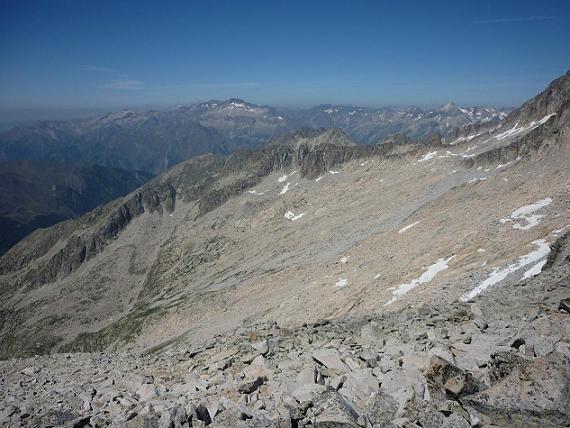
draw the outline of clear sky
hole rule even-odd
[[[215,98],[239,97],[254,102],[285,106],[306,106],[323,103],[347,103],[366,106],[399,105],[436,106],[451,100],[463,105],[515,106],[539,92],[552,80],[570,68],[570,1],[485,1],[386,1],[330,0],[279,1],[217,0],[187,1],[69,0],[0,0],[0,111],[23,109],[113,109],[125,107],[165,106]]]

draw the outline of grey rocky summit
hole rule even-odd
[[[570,221],[570,72],[506,117],[421,140],[396,135],[380,144],[355,145],[348,131],[339,129],[304,129],[271,137],[264,147],[229,154],[203,155],[174,166],[134,191],[74,220],[32,233],[0,258],[0,406],[0,426],[144,427],[485,427],[568,426],[570,422]],[[222,108],[255,112],[256,107],[233,99]],[[215,101],[200,107],[203,114],[221,108]]]

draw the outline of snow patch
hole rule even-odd
[[[393,296],[389,301],[385,303],[385,306],[390,304],[397,300],[398,298],[407,293],[418,286],[429,282],[439,273],[447,269],[448,268],[448,264],[455,256],[453,255],[446,259],[442,258],[438,259],[435,263],[431,265],[417,278],[408,283],[404,283],[400,285],[397,289],[392,292]]]
[[[526,279],[533,277],[537,275],[541,272],[543,267],[546,263],[548,259],[544,259],[533,266],[523,274],[523,280]]]
[[[548,121],[552,117],[556,115],[556,113],[552,113],[544,117],[538,121],[531,121],[528,125],[519,127],[519,121],[512,128],[501,133],[495,136],[495,140],[501,140],[521,133],[528,130],[532,130],[542,125]]]
[[[455,145],[462,142],[469,141],[470,141],[475,138],[484,134],[484,132],[480,133],[464,137],[465,136],[460,137],[449,144],[451,145]]]
[[[564,230],[570,227],[570,225],[567,225],[563,227],[563,228],[555,230],[551,233],[554,235],[558,235],[561,234]]]
[[[421,222],[421,220],[413,223],[404,227],[397,232],[400,234],[401,234],[405,232],[409,229],[415,226]]]
[[[335,287],[340,287],[338,288],[344,287],[348,284],[348,280],[345,278],[340,278],[340,276],[338,280],[335,284]]]
[[[420,159],[419,158],[418,162],[424,162],[432,159],[436,156],[438,152],[436,151],[432,152],[430,152],[426,154]]]
[[[280,195],[282,195],[286,193],[289,189],[289,187],[291,183],[289,182],[287,182],[287,183],[283,188],[280,193]]]
[[[286,174],[278,178],[278,182],[281,183],[286,181],[286,180],[297,172],[295,169],[291,174],[287,175]]]
[[[497,165],[496,169],[499,169],[504,168],[508,166],[513,162],[511,161],[510,161],[505,164],[501,164]]]
[[[303,213],[296,215],[291,211],[287,211],[284,215],[285,218],[292,221],[293,222],[301,218],[306,214],[304,213]]]
[[[510,222],[517,221],[512,226],[513,229],[526,230],[530,229],[540,223],[540,221],[545,215],[531,214],[547,206],[552,202],[552,198],[546,198],[536,202],[536,203],[527,205],[517,209],[512,212],[509,219],[500,219],[499,221],[503,224]],[[522,224],[523,221],[527,224]]]
[[[468,301],[489,288],[505,279],[509,275],[533,263],[535,263],[544,258],[550,253],[550,245],[543,239],[532,241],[531,244],[537,247],[534,251],[520,257],[516,262],[506,266],[505,268],[499,269],[497,268],[493,270],[487,279],[482,282],[472,290],[464,294],[460,299],[462,301]]]

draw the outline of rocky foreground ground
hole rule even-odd
[[[275,323],[242,327],[229,336],[218,337],[199,345],[188,343],[182,338],[159,349],[115,354],[94,353],[58,354],[0,362],[0,426],[145,427],[183,427],[188,426],[241,427],[369,427],[570,426],[570,240],[568,232],[555,242],[541,274],[518,283],[494,288],[471,302],[411,307],[393,313],[355,319],[326,320],[294,329],[282,329]]]

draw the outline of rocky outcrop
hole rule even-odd
[[[549,254],[546,262],[543,268],[545,270],[552,268],[556,264],[566,263],[570,263],[570,246],[568,241],[570,238],[570,232],[567,232],[558,238],[551,247],[551,250]]]
[[[338,165],[355,160],[368,158],[374,156],[381,156],[385,158],[396,157],[415,152],[421,147],[431,147],[432,143],[435,147],[440,141],[436,138],[425,144],[419,142],[404,144],[398,139],[375,145],[362,145],[358,146],[336,145],[323,144],[316,146],[311,146],[304,144],[300,144],[297,149],[296,158],[296,165],[299,169],[302,175],[310,178],[314,178],[328,171]]]
[[[473,157],[465,158],[463,161],[467,167],[502,164],[506,164],[520,158],[527,158],[533,155],[547,151],[567,142],[570,135],[570,129],[566,124],[570,123],[570,102],[568,105],[564,105],[564,110],[541,126],[536,128],[519,138],[515,139],[506,145],[493,148],[482,152]]]
[[[513,125],[518,122],[522,123],[526,123],[532,120],[537,120],[550,114],[555,113],[560,114],[561,111],[568,110],[568,105],[570,98],[570,70],[566,74],[552,81],[545,90],[535,97],[531,99],[509,114],[505,122],[508,125]]]
[[[107,244],[111,240],[116,238],[134,218],[139,216],[146,212],[171,212],[174,208],[176,192],[172,186],[167,184],[156,186],[144,186],[132,195],[105,218],[104,222],[96,229],[86,233],[74,234],[66,240],[66,245],[52,256],[49,261],[37,269],[32,269],[27,273],[26,278],[30,287],[37,287],[68,275],[79,267],[82,263],[98,254]]]

